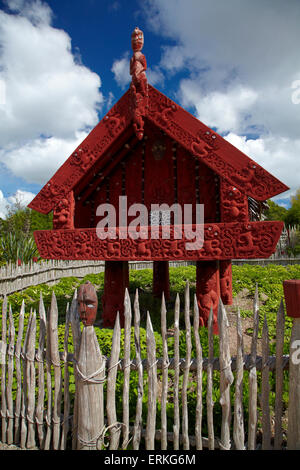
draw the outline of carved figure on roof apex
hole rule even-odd
[[[146,71],[147,67],[146,59],[144,55],[141,51],[143,47],[144,43],[144,38],[143,33],[137,26],[132,34],[131,39],[131,43],[133,51],[133,55],[130,61],[130,74],[132,77],[132,82],[131,86],[135,86],[137,94],[138,92],[145,96],[147,93],[147,79],[145,71]]]
[[[131,42],[133,53],[133,55],[130,61],[130,74],[132,77],[132,81],[130,86],[130,90],[132,99],[133,119],[133,124],[135,132],[139,140],[143,139],[144,129],[144,124],[143,117],[146,113],[148,104],[147,100],[148,98],[148,87],[146,73],[147,65],[145,55],[141,52],[144,42],[143,32],[136,26],[131,36]]]

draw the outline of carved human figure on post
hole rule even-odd
[[[72,191],[61,199],[53,211],[53,229],[74,229],[74,219],[75,203],[73,191]]]
[[[218,325],[217,321],[218,307],[220,296],[220,281],[218,265],[216,262],[212,261],[197,262],[196,269],[196,280],[197,278],[196,293],[198,302],[200,326],[207,326],[211,307],[213,311],[213,333],[218,335]]]
[[[87,282],[79,287],[78,294],[78,302],[79,312],[80,318],[84,326],[93,326],[97,315],[98,300],[95,288],[91,282],[87,280]]]
[[[132,80],[131,87],[135,86],[135,91],[142,94],[143,96],[147,95],[147,80],[145,70],[146,72],[147,66],[146,59],[144,55],[141,51],[143,47],[144,43],[144,36],[142,31],[137,27],[136,27],[131,36],[131,46],[132,44],[133,55],[130,61],[130,75],[132,76]]]
[[[144,44],[144,39],[143,32],[136,26],[131,36],[131,42],[133,53],[133,55],[130,61],[130,74],[132,77],[130,88],[132,101],[133,113],[133,125],[138,139],[141,140],[144,133],[144,124],[143,117],[146,112],[148,93],[148,89],[146,73],[147,65],[145,56],[141,51]]]

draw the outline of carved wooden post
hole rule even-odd
[[[124,327],[124,301],[125,289],[129,287],[129,270],[127,261],[105,261],[105,270],[104,293],[102,297],[103,314],[102,315],[102,326],[105,328],[110,327],[114,327],[116,317],[118,310],[120,315],[120,322],[121,328]]]
[[[169,273],[169,261],[153,261],[153,296],[161,298],[164,293],[165,300],[169,300],[170,296]]]
[[[219,262],[220,272],[220,293],[222,301],[224,305],[231,305],[232,303],[232,267],[231,260],[222,260]]]
[[[76,394],[77,400],[77,450],[98,450],[102,449],[104,424],[104,409],[103,386],[105,379],[105,363],[103,359],[93,325],[96,317],[98,304],[96,292],[94,286],[89,282],[80,286],[78,294],[78,302],[80,317],[84,325],[82,333],[78,360],[76,364],[76,369],[78,378]]]
[[[287,313],[287,315],[293,318],[293,323],[291,335],[290,346],[289,373],[289,394],[288,417],[288,428],[287,445],[289,450],[300,450],[300,366],[300,356],[299,352],[300,342],[300,280],[289,280],[283,282],[284,293]]]
[[[219,265],[218,261],[197,261],[196,268],[196,293],[198,304],[200,325],[207,327],[210,310],[211,306],[213,310],[213,333],[218,335],[218,325],[217,321],[218,311],[218,307],[220,296],[220,286]]]

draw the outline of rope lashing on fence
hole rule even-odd
[[[55,360],[51,360],[51,364],[55,367],[61,367],[61,365],[62,359],[61,362],[56,362]]]
[[[35,424],[35,421],[31,419],[29,415],[28,416],[28,412],[26,416],[27,421],[31,424]]]
[[[119,364],[121,364],[122,360],[121,358],[118,362],[113,365],[108,367],[107,369],[107,373],[111,370],[116,367],[118,367]]]
[[[6,411],[0,410],[0,414],[1,418],[6,418],[6,417],[10,419],[12,419],[16,416],[14,414],[10,415],[8,408]]]
[[[113,431],[115,432],[119,432],[124,426],[127,431],[128,427],[124,424],[126,423],[118,422],[118,421],[108,426],[104,425],[100,432],[93,438],[92,438],[88,440],[84,439],[80,436],[78,432],[77,433],[77,438],[80,443],[85,446],[91,448],[95,447],[98,449],[99,442],[101,442],[104,447],[108,447],[110,443],[105,443],[105,436],[108,431],[113,428],[117,428]],[[124,443],[123,444],[122,448],[125,449],[128,445],[132,438],[130,438]]]
[[[134,363],[131,359],[128,364],[122,366],[123,371],[124,370],[129,367],[130,369],[133,364],[134,366]]]
[[[157,365],[158,361],[157,359],[156,361],[154,361],[151,365],[147,366],[147,368],[148,370],[152,368],[156,365]]]
[[[33,357],[29,357],[28,353],[25,353],[25,354],[22,352],[21,352],[19,357],[21,356],[22,359],[27,361],[30,362],[34,362],[35,360],[35,358]]]
[[[35,358],[36,362],[41,363],[42,363],[43,365],[44,361],[43,357],[38,354],[38,351],[35,356]]]
[[[81,380],[84,382],[97,384],[101,384],[105,383],[106,379],[106,375],[103,377],[97,379],[93,378],[101,374],[105,371],[105,361],[104,361],[99,369],[87,376],[83,374],[79,367],[78,363],[76,360],[75,365],[76,370],[79,375]]]
[[[181,364],[184,363],[186,362],[186,358],[181,358],[179,362],[179,366],[183,365]],[[194,362],[191,358],[190,363],[187,367],[186,365],[186,368],[190,368],[194,363]],[[169,364],[170,366],[170,363]]]
[[[39,419],[36,415],[35,420],[36,424],[39,425],[43,425],[44,423],[44,422],[39,420]]]

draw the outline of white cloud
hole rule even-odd
[[[11,11],[17,13],[21,14],[35,24],[50,24],[52,17],[52,11],[49,6],[45,3],[43,3],[39,0],[32,1],[24,0],[6,0],[6,3]]]
[[[25,177],[27,181],[42,183],[53,175],[53,167],[57,168],[69,155],[76,146],[80,134],[84,133],[98,122],[98,111],[104,100],[99,88],[101,84],[100,77],[78,62],[72,52],[71,40],[67,33],[51,26],[52,11],[48,5],[38,0],[33,1],[23,0],[10,0],[6,2],[11,10],[18,14],[7,14],[0,10],[0,79],[5,82],[5,105],[0,107],[0,159],[15,175]],[[36,165],[40,165],[40,170]]]
[[[1,190],[0,191],[0,218],[4,219],[7,213],[7,207],[8,203],[3,194]]]
[[[129,52],[127,51],[123,56],[121,59],[116,59],[113,63],[111,70],[118,85],[123,89],[129,84],[131,80],[130,71],[130,63]]]
[[[206,94],[202,93],[194,80],[182,80],[180,87],[181,100],[183,105],[189,107],[194,106],[196,110],[196,117],[207,125],[216,128],[218,132],[222,133],[228,130],[238,132],[245,129],[250,111],[257,99],[257,95],[255,91],[241,86],[233,88],[224,92],[217,91]]]
[[[2,191],[0,189],[0,218],[5,219],[6,215],[7,217],[8,210],[10,207],[17,203],[23,207],[25,207],[32,201],[35,196],[35,194],[31,192],[18,189],[15,193],[15,194],[6,198],[4,196]]]
[[[163,84],[164,82],[164,75],[159,67],[152,67],[154,68],[149,67],[146,71],[147,79],[148,83],[154,86],[159,84]]]
[[[8,203],[11,204],[15,204],[17,203],[24,207],[26,207],[33,199],[33,198],[37,195],[31,192],[18,189],[14,195],[7,198]]]
[[[0,160],[6,163],[7,168],[16,176],[24,179],[28,182],[38,183],[44,185],[49,179],[71,154],[74,150],[87,136],[87,132],[78,132],[73,139],[63,139],[54,137],[31,140],[22,146],[18,147],[9,147],[4,150],[0,150]]]

